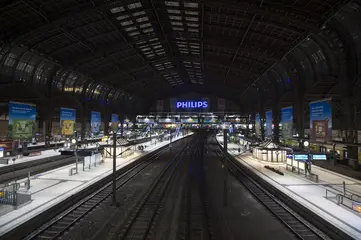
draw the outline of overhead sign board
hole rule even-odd
[[[205,100],[201,101],[177,101],[176,105],[177,109],[199,109],[208,108],[208,101],[204,101]]]
[[[305,161],[309,159],[309,158],[308,154],[294,154],[294,158],[293,159],[297,161]]]
[[[326,154],[312,154],[312,160],[327,160],[327,158]]]

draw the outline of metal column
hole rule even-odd
[[[114,206],[118,206],[118,204],[116,200],[116,156],[117,136],[116,132],[114,132],[113,135],[113,187],[112,185],[113,190],[112,205]]]
[[[227,148],[228,150],[227,143],[227,136],[228,130],[226,129],[224,129],[223,134],[224,138],[223,142],[224,148],[224,152],[225,156],[224,161],[224,194],[223,199],[224,207],[227,207],[228,197],[227,198],[228,192],[228,163]]]

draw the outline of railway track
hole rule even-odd
[[[186,199],[186,230],[181,239],[190,240],[210,240],[214,237],[211,231],[210,217],[209,216],[206,201],[204,180],[203,161],[203,143],[201,143],[199,149],[198,147],[191,158],[189,173],[190,174],[189,179],[187,186]]]
[[[86,197],[81,200],[71,207],[57,216],[34,232],[27,236],[25,239],[56,239],[60,237],[65,233],[73,226],[80,221],[91,212],[98,206],[112,196],[112,182],[110,181],[105,184],[101,182],[97,191],[91,193]],[[117,191],[121,189],[124,186],[130,181],[137,176],[152,163],[157,160],[160,156],[169,151],[167,147],[161,150],[151,154],[144,160],[136,164],[130,168],[125,172],[119,175],[116,180],[116,187]]]
[[[306,240],[323,239],[330,239],[320,231],[305,220],[300,217],[282,202],[279,200],[254,180],[236,163],[218,146],[218,155],[224,157],[228,158],[228,167],[230,172],[252,193],[273,215],[277,218],[300,239]]]
[[[156,216],[159,212],[161,203],[164,197],[168,187],[182,159],[182,154],[184,151],[184,149],[188,149],[188,146],[191,146],[192,140],[175,156],[163,170],[144,197],[139,203],[135,210],[131,215],[126,224],[120,231],[117,235],[116,239],[145,239],[149,238],[149,234],[154,224]]]

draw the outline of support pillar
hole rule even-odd
[[[273,138],[274,142],[279,143],[280,136],[280,132],[279,125],[281,117],[280,104],[278,99],[276,99],[273,105],[272,111],[272,115],[274,127],[273,132]]]
[[[84,141],[86,137],[85,135],[86,131],[86,125],[87,121],[86,120],[88,116],[87,117],[88,113],[88,104],[87,102],[83,102],[82,110],[80,119],[81,125],[81,141]]]
[[[40,109],[40,114],[39,127],[43,128],[42,129],[43,134],[45,143],[45,146],[50,146],[50,142],[52,129],[53,107],[52,108],[51,103],[43,103]]]
[[[223,132],[224,140],[223,138],[224,152],[225,156],[224,163],[224,194],[223,199],[224,207],[227,207],[228,199],[228,156],[227,158],[228,142],[227,137],[228,129],[224,129]]]
[[[305,119],[304,117],[305,113],[305,105],[304,103],[305,91],[304,87],[301,87],[304,85],[298,86],[296,86],[300,84],[295,85],[294,104],[294,115],[296,126],[296,131],[299,137],[299,147],[302,148],[304,147],[302,140],[304,139]]]
[[[104,135],[109,135],[109,126],[110,120],[109,120],[110,118],[109,107],[105,106],[104,109],[103,114],[104,112],[103,116],[104,126]]]
[[[265,139],[265,131],[264,127],[265,121],[265,111],[263,105],[261,105],[261,106],[260,110],[261,109],[259,114],[260,116],[260,126],[261,136],[261,140],[264,141]]]
[[[120,130],[121,138],[123,138],[124,134],[124,114],[120,114],[119,119],[120,117],[120,125],[121,123],[120,128],[121,132]]]

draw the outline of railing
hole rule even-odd
[[[2,187],[0,190],[0,204],[7,205],[11,205],[16,206],[17,200],[17,191],[20,187],[20,184],[18,183],[13,183],[13,184],[6,186]]]
[[[359,198],[360,198],[360,196],[355,194],[352,194],[350,197],[346,195],[340,193],[327,189],[326,190],[326,194],[325,198],[328,199],[332,198],[329,196],[331,192],[335,197],[336,198],[336,202],[338,205],[342,205],[350,209],[359,213],[361,213],[361,201],[357,201],[352,198],[356,196]]]

